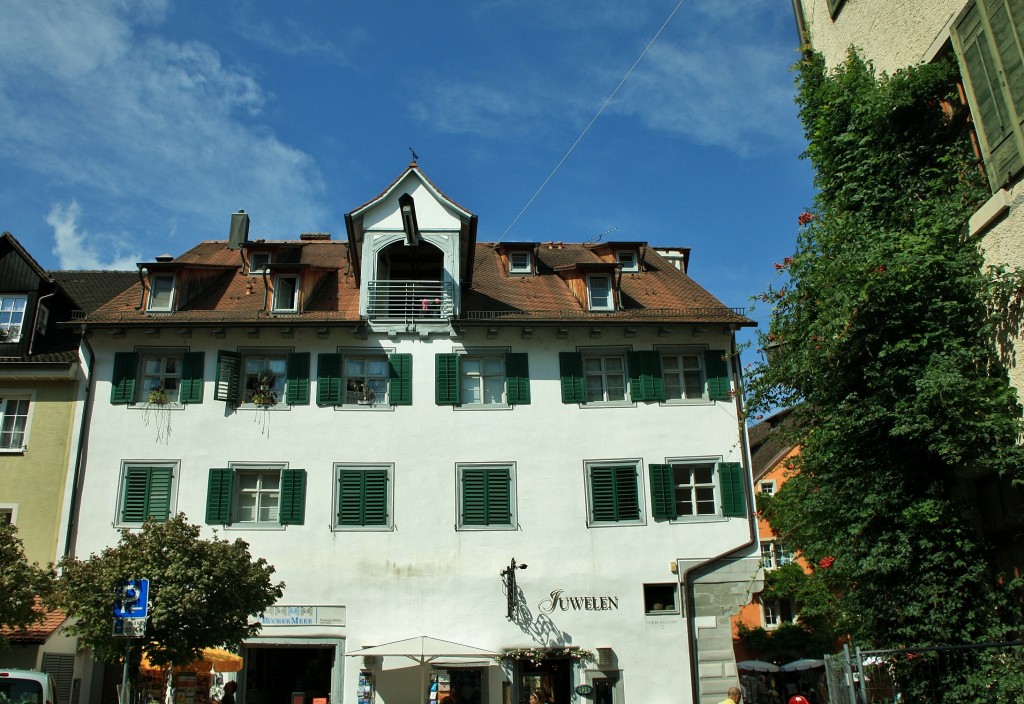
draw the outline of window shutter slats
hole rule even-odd
[[[233,481],[233,471],[229,468],[211,468],[209,472],[207,505],[206,510],[206,523],[213,525],[225,525],[230,524]]]
[[[511,525],[511,475],[509,469],[495,467],[463,468],[462,473],[462,526]]]
[[[481,469],[465,469],[463,471],[462,524],[471,526],[487,524],[487,492],[485,470]]]
[[[169,517],[173,476],[171,467],[152,467],[148,473],[149,483],[149,488],[146,511],[146,517],[160,521],[166,521]]]
[[[721,400],[726,401],[730,400],[730,388],[728,366],[722,350],[705,350],[704,359],[707,376],[708,393],[711,400]]]
[[[560,352],[559,356],[562,402],[567,404],[576,403],[585,403],[585,390],[582,354],[573,352]]]
[[[392,354],[388,355],[389,363],[389,402],[391,406],[404,405],[412,405],[412,354],[404,353],[402,354]]]
[[[279,522],[283,525],[301,525],[304,521],[304,514],[306,479],[306,471],[302,469],[284,469],[281,473],[279,512]]]
[[[216,370],[214,399],[231,403],[239,403],[239,394],[240,356],[238,352],[219,350]]]
[[[649,469],[649,479],[651,495],[653,517],[657,519],[673,519],[677,518],[675,507],[675,503],[672,466],[668,464],[650,464]]]
[[[511,405],[527,405],[531,402],[528,357],[528,353],[507,353],[505,357],[506,379],[506,400]]]
[[[437,405],[459,405],[459,354],[439,353],[435,356],[435,375],[436,390],[435,399]]]
[[[286,370],[287,377],[285,395],[287,404],[292,405],[308,405],[310,401],[310,353],[306,352],[299,353],[289,353],[287,357]]]
[[[111,396],[110,400],[111,404],[121,405],[134,403],[136,392],[136,383],[138,367],[138,352],[117,352],[114,356],[114,364],[112,378]]]
[[[183,355],[182,374],[179,390],[179,402],[185,404],[195,404],[202,403],[204,390],[204,375],[205,353],[201,352],[188,352]]]
[[[616,501],[615,494],[616,488],[614,478],[614,468],[602,467],[591,469],[591,477],[592,511],[594,522],[604,521],[608,522],[617,520]]]
[[[729,517],[746,517],[746,506],[744,486],[744,476],[741,463],[724,463],[719,463],[720,486],[721,490],[723,515]]]
[[[388,474],[386,470],[369,470],[362,472],[364,476],[364,525],[387,525],[388,520],[387,509],[388,483]]]
[[[388,519],[387,511],[388,497],[388,472],[384,470],[341,470],[339,474],[339,501],[337,519],[339,525],[365,526],[372,525],[387,525]]]
[[[125,523],[140,523],[144,521],[146,516],[148,488],[147,478],[150,468],[146,467],[129,467],[126,471],[121,521]]]
[[[627,354],[627,362],[629,369],[631,401],[660,401],[665,399],[664,385],[660,354],[655,351],[632,351]]]
[[[317,405],[324,406],[339,405],[343,403],[342,364],[343,364],[342,355],[333,353],[318,354],[317,363]]]

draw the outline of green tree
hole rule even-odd
[[[75,619],[71,629],[102,659],[113,663],[123,658],[125,641],[112,635],[113,603],[118,582],[133,578],[150,579],[149,615],[145,636],[136,641],[154,665],[164,668],[195,661],[204,647],[237,646],[243,638],[259,633],[259,623],[249,623],[249,616],[261,613],[282,596],[284,583],[271,581],[275,569],[262,558],[253,559],[245,540],[200,539],[200,527],[189,524],[182,513],[165,522],[147,521],[140,531],[123,530],[118,544],[84,560],[65,558],[59,565],[61,574],[53,601]]]
[[[22,541],[17,535],[17,528],[12,524],[0,520],[0,627],[16,630],[25,628],[41,620],[44,614],[34,608],[37,598],[45,599],[51,592],[53,585],[53,571],[29,562],[25,555]],[[0,647],[6,647],[9,639],[0,632]]]
[[[815,566],[816,576],[837,599],[835,618],[841,630],[866,647],[952,644],[1002,638],[1018,625],[1020,611],[1008,594],[1015,582],[998,582],[966,497],[972,479],[985,472],[1024,478],[1020,410],[1014,390],[1008,385],[997,340],[1004,339],[1006,315],[992,315],[994,303],[1020,305],[1021,275],[985,267],[976,243],[968,238],[967,221],[988,193],[955,105],[955,65],[946,60],[880,76],[853,51],[841,67],[829,70],[820,54],[808,54],[798,67],[798,99],[818,191],[813,209],[801,216],[797,250],[778,265],[784,280],[759,296],[774,307],[770,330],[760,340],[771,358],[749,376],[752,413],[789,405],[800,416],[793,442],[802,446],[794,474],[764,510],[774,529]]]

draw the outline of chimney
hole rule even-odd
[[[327,241],[331,240],[331,233],[325,232],[305,232],[300,234],[300,240],[305,241]]]
[[[228,245],[228,249],[237,250],[242,249],[247,242],[248,238],[250,219],[243,209],[236,213],[232,214]]]

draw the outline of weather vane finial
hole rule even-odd
[[[419,157],[412,147],[409,147],[409,151],[411,152],[413,162],[415,163],[417,162]]]

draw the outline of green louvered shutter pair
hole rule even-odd
[[[508,468],[488,467],[475,467],[462,469],[462,525],[467,526],[511,525],[511,478]]]
[[[121,517],[121,523],[141,523],[148,519],[164,521],[169,517],[173,476],[172,468],[165,466],[150,467],[146,466],[130,466],[126,470]]]
[[[114,354],[114,365],[112,377],[111,403],[117,405],[125,405],[137,402],[137,395],[140,353],[136,352],[119,352]],[[187,352],[182,354],[182,363],[178,402],[184,404],[202,403],[203,397],[205,352]]]
[[[210,468],[208,478],[208,490],[206,512],[206,523],[212,525],[229,525],[233,521],[231,512],[234,496],[234,468]],[[304,515],[306,480],[306,471],[302,469],[282,469],[280,476],[279,511],[279,524],[284,525],[298,525],[304,523]]]
[[[388,524],[388,470],[343,470],[338,473],[338,501],[337,526],[384,526]]]
[[[636,467],[632,465],[614,466],[590,467],[591,485],[592,518],[593,522],[615,522],[636,520],[640,519],[640,505],[637,487],[637,476]]]
[[[746,517],[745,477],[741,463],[733,463],[721,462],[718,466],[720,488],[722,503],[722,515],[728,517]],[[657,519],[674,519],[678,517],[675,504],[675,487],[673,477],[673,469],[671,464],[653,464],[648,467],[653,516]]]
[[[317,375],[317,404],[321,406],[343,405],[345,397],[343,355],[338,353],[318,354]],[[388,359],[389,365],[388,400],[390,405],[410,405],[412,401],[412,354],[389,354]]]
[[[461,404],[460,383],[460,355],[456,353],[440,353],[435,355],[435,400],[437,405],[457,405]],[[526,405],[531,403],[528,353],[509,353],[504,354],[506,403],[510,405]]]

